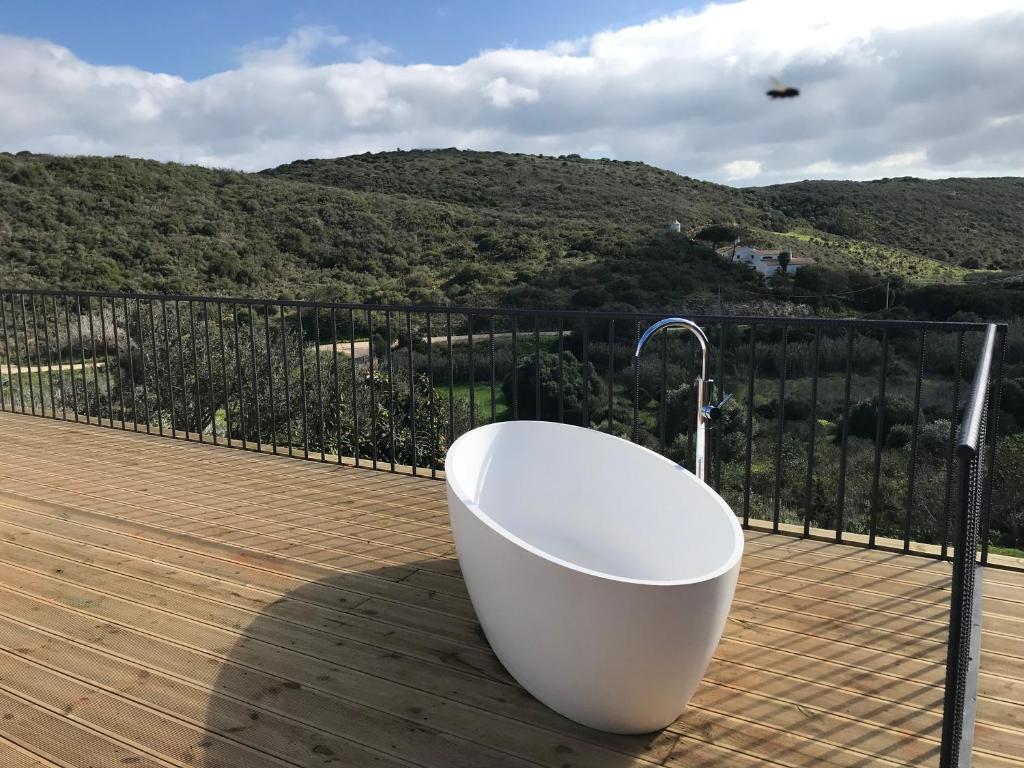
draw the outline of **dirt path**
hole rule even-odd
[[[105,363],[101,361],[94,362],[62,364],[64,365],[22,366],[20,367],[4,363],[0,363],[0,376],[8,377],[16,375],[26,375],[30,373],[37,375],[52,372],[82,370],[83,368],[90,369],[94,366],[100,368],[104,367]]]
[[[355,342],[354,349],[356,359],[363,359],[368,358],[370,349],[368,340],[360,340]],[[337,341],[338,354],[348,357],[352,355],[352,348],[349,341]],[[468,335],[451,336],[452,345],[462,345],[468,343],[469,339]],[[430,341],[432,345],[447,344],[448,336],[433,336]],[[512,335],[510,332],[494,333],[494,340],[511,339]],[[319,344],[319,352],[330,352],[334,349],[332,343]],[[558,336],[558,331],[541,331],[540,336],[553,337]],[[474,341],[488,339],[489,335],[485,332],[474,335]],[[532,332],[522,332],[518,334],[520,338],[532,336]],[[391,348],[397,348],[398,344],[395,340]],[[564,335],[568,335],[569,331],[564,331]]]

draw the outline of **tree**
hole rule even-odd
[[[786,272],[791,261],[791,251],[781,251],[778,258],[779,267],[782,272]]]
[[[559,421],[559,403],[561,399],[561,419],[568,423],[581,423],[584,398],[589,396],[592,402],[601,402],[601,383],[597,376],[584,376],[584,367],[570,351],[563,354],[561,372],[559,372],[559,355],[542,351],[538,360],[532,353],[520,357],[515,371],[506,378],[502,386],[506,401],[511,403],[515,394],[513,390],[513,376],[518,377],[518,407],[520,415],[525,418],[535,418],[538,411],[538,376],[540,397],[539,410],[541,420]],[[589,378],[589,387],[585,380]]]
[[[726,244],[731,243],[741,236],[740,230],[735,226],[720,224],[714,224],[703,228],[695,234],[695,239],[710,241],[715,248],[720,244]]]

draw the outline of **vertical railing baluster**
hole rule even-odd
[[[138,433],[136,392],[135,385],[134,362],[134,356],[132,350],[132,341],[131,334],[129,306],[127,296],[123,300],[124,321],[126,342],[127,360],[128,360],[131,402],[131,407],[133,430]]]
[[[4,357],[7,374],[7,393],[0,387],[0,409],[6,410],[6,399],[9,393],[12,413],[15,409],[14,398],[14,378],[11,360],[6,314],[6,300],[3,294],[0,294],[0,328],[2,328],[2,332],[4,347]]]
[[[689,333],[688,344],[690,361],[689,370],[691,374],[690,380],[691,384],[688,399],[686,425],[686,455],[687,459],[695,462],[694,442],[696,425],[696,418],[691,414],[695,414],[698,406],[698,388],[695,383],[697,378],[696,368],[697,364],[696,355],[697,346],[695,338]]]
[[[89,305],[89,337],[92,343],[92,381],[96,407],[96,424],[102,426],[103,422],[101,417],[102,411],[99,405],[99,369],[96,368],[98,353],[96,350],[96,324],[93,318],[92,303],[90,300]],[[100,316],[101,318],[103,308],[101,303],[99,307]]]
[[[190,395],[187,380],[187,369],[184,356],[184,343],[181,322],[180,300],[176,299],[174,301],[176,335],[178,360],[181,376],[181,403],[183,412],[185,440],[191,441],[192,419],[189,410]]]
[[[358,399],[356,365],[354,309],[349,308],[350,341],[351,404],[352,412],[352,443],[355,463],[356,467],[360,467],[359,403]]]
[[[411,452],[411,467],[413,476],[417,475],[418,462],[417,457],[417,447],[416,443],[417,437],[415,403],[415,394],[414,347],[412,334],[411,311],[406,311],[406,334],[408,346],[409,394],[408,415],[410,432]]]
[[[21,294],[11,294],[11,319],[13,334],[15,367],[14,365],[15,374],[14,378],[17,382],[18,394],[18,409],[24,414],[28,412],[25,405],[25,382],[23,376],[27,374],[22,370],[20,344],[18,336],[18,311],[15,296],[21,299]]]
[[[391,314],[390,310],[385,310],[386,339],[386,356],[388,387],[389,397],[388,402],[389,424],[390,454],[390,468],[393,473],[396,468],[396,443],[395,410],[394,374],[393,361],[393,353],[392,349],[393,341]]]
[[[614,326],[615,322],[614,318],[609,318],[608,347],[608,370],[607,393],[607,430],[608,434],[613,434],[614,408]]]
[[[29,343],[28,326],[27,321],[28,313],[25,304],[25,296],[21,293],[21,308],[23,337],[25,341],[26,364],[31,411],[34,416],[35,412],[35,398],[34,385],[32,375],[32,369],[33,365],[32,361],[31,350]]]
[[[105,386],[107,399],[109,422],[108,426],[112,429],[114,428],[113,401],[110,377],[110,368],[109,349],[105,318],[105,310],[103,296],[99,297],[100,307],[100,314],[101,332],[103,339],[104,363],[104,370]]]
[[[512,363],[511,380],[512,400],[511,407],[512,417],[513,421],[518,421],[519,417],[519,382],[520,376],[518,356],[518,317],[515,315],[511,315],[511,359]]]
[[[590,429],[590,396],[592,376],[592,367],[590,361],[589,326],[589,318],[582,319],[582,346],[584,383],[583,381],[584,390],[582,406],[582,426]]]
[[[217,337],[220,342],[220,390],[224,396],[224,438],[227,442],[227,447],[231,447],[231,440],[234,430],[231,429],[231,396],[227,386],[227,348],[224,342],[224,307],[222,302],[217,301]],[[213,418],[216,420],[218,414],[214,413]]]
[[[161,308],[164,336],[164,346],[165,358],[167,362],[168,384],[168,389],[170,404],[170,422],[172,438],[176,438],[177,427],[176,406],[176,402],[174,390],[174,382],[173,365],[167,315],[167,301],[161,299]]]
[[[448,427],[448,444],[450,445],[455,438],[454,431],[454,367],[453,352],[452,329],[452,316],[450,310],[446,315],[447,350],[448,360],[448,402],[449,406]]]
[[[659,390],[660,396],[658,408],[659,440],[660,451],[664,454],[667,450],[667,401],[668,397],[667,382],[667,362],[668,356],[667,333],[662,333],[660,341],[661,346],[660,353],[660,375]]]
[[[221,380],[225,418],[225,435],[227,446],[232,447],[233,434],[230,395],[227,374],[228,367],[223,316],[223,303],[217,301],[217,322],[221,362]]]
[[[912,431],[911,449],[908,470],[908,482],[905,515],[903,530],[903,553],[910,553],[910,541],[918,452],[918,447],[920,420],[919,416],[921,400],[922,381],[924,373],[926,342],[926,331],[922,328],[919,332],[918,364],[917,368],[918,374],[915,385],[914,412]]]
[[[40,414],[46,416],[46,405],[45,392],[43,382],[43,362],[40,350],[39,335],[40,337],[36,307],[35,294],[30,294],[30,301],[34,349],[35,351],[35,366],[37,370],[37,378],[39,389],[39,396]]]
[[[631,439],[634,443],[638,442],[639,432],[639,390],[640,358],[636,355],[631,355],[632,382],[632,420]],[[641,336],[641,327],[639,321],[634,323],[634,350],[639,344],[639,340]]]
[[[290,368],[288,360],[288,334],[285,317],[285,304],[279,304],[280,316],[280,329],[282,340],[282,353],[283,375],[284,392],[286,411],[286,426],[287,452],[289,457],[293,457],[293,437],[290,390]]]
[[[197,350],[197,337],[195,319],[195,301],[189,300],[190,339],[192,354],[192,368],[195,381],[195,424],[199,442],[204,442],[204,424],[202,399],[201,392]]]
[[[469,386],[468,390],[469,406],[469,424],[471,430],[476,426],[475,377],[474,334],[474,318],[472,314],[468,314],[466,319],[467,327],[468,364]]]
[[[564,349],[563,338],[564,320],[559,316],[557,326],[558,339],[557,344],[557,353],[558,357],[557,368],[558,392],[558,419],[559,423],[564,423],[564,378],[563,367]]]
[[[368,368],[370,391],[370,418],[371,440],[371,465],[376,471],[378,464],[378,443],[379,439],[378,428],[379,418],[377,404],[377,384],[374,372],[374,353],[372,319],[372,311],[367,309],[368,364]],[[450,351],[450,323],[449,325],[449,353]]]
[[[40,295],[40,303],[42,308],[43,320],[44,345],[46,349],[47,373],[47,379],[50,402],[50,414],[53,419],[57,418],[53,384],[53,369],[52,348],[50,343],[49,324],[47,314],[45,295]]]
[[[434,382],[433,351],[433,340],[431,324],[431,314],[428,310],[425,314],[425,326],[427,341],[426,355],[427,359],[428,411],[429,409],[431,447],[431,477],[436,479],[438,458],[437,453],[438,438]]]
[[[213,358],[210,335],[210,306],[209,302],[204,301],[202,307],[204,331],[204,347],[206,360],[207,380],[209,399],[209,409],[212,439],[214,444],[219,444],[219,438],[217,426],[217,407],[214,382],[213,366],[212,362]]]
[[[837,494],[835,538],[836,543],[841,543],[844,528],[845,492],[847,469],[851,388],[854,347],[854,327],[849,327],[847,333],[846,364],[841,439],[839,471]]]
[[[74,345],[72,339],[72,333],[70,315],[69,296],[62,296],[62,303],[64,310],[65,329],[68,347],[68,358],[69,362],[68,379],[70,383],[70,393],[75,422],[79,422],[75,372]]]
[[[332,355],[332,369],[335,409],[336,442],[337,448],[337,463],[342,465],[342,438],[341,415],[341,392],[339,375],[337,338],[338,340],[337,319],[337,307],[331,306],[331,315]],[[353,409],[355,404],[354,391],[353,392]]]
[[[817,402],[821,330],[821,326],[816,326],[815,330],[812,357],[811,389],[810,400],[810,413],[808,427],[808,465],[806,478],[804,524],[803,529],[805,537],[809,536],[810,532],[813,502],[813,486],[816,452]]]
[[[126,428],[126,423],[124,415],[124,392],[123,375],[120,362],[121,358],[120,353],[120,347],[117,318],[116,313],[117,306],[115,297],[111,297],[112,332],[114,337],[117,391],[118,395],[119,413],[122,431]]]
[[[489,317],[489,334],[490,378],[490,420],[492,424],[496,421],[496,382],[495,359],[495,318],[493,314]]]
[[[780,365],[777,404],[778,402],[778,427],[776,439],[775,458],[775,480],[773,504],[773,516],[772,527],[773,533],[778,533],[780,528],[781,510],[781,494],[783,482],[784,470],[782,452],[785,422],[785,387],[787,371],[787,348],[788,326],[783,325],[780,349]]]
[[[320,454],[321,462],[326,461],[325,438],[325,418],[323,398],[322,373],[320,346],[320,308],[317,304],[314,308],[314,344],[316,367],[315,378],[317,390],[319,425],[318,435],[320,447]]]
[[[245,399],[244,380],[239,325],[239,307],[237,301],[232,305],[232,323],[233,327],[236,385],[239,409],[238,423],[241,436],[241,442],[243,450],[248,450],[248,436]],[[300,329],[300,345],[301,343],[301,327]]]
[[[305,459],[309,458],[307,389],[305,379],[305,366],[304,362],[305,352],[304,336],[302,322],[302,306],[298,305],[296,309],[296,321],[300,382],[301,404],[302,411],[301,418],[303,441],[303,454]]]
[[[142,314],[142,306],[143,300],[140,298],[135,301],[137,323],[139,336],[138,343],[140,355],[139,360],[145,423],[145,430],[146,434],[151,434],[151,409],[149,399],[146,362],[146,348],[145,327]]]
[[[872,479],[869,524],[869,547],[874,547],[876,542],[879,511],[879,492],[881,465],[882,444],[884,440],[887,372],[888,365],[889,335],[887,327],[883,332],[882,341],[882,354],[879,378],[878,411],[876,423],[876,440]]]
[[[150,323],[151,338],[153,353],[153,362],[155,369],[153,373],[156,403],[158,434],[163,437],[164,431],[162,413],[162,405],[160,389],[160,363],[157,345],[157,328],[155,320],[154,304],[154,300],[148,300]]]
[[[534,354],[535,368],[534,372],[535,394],[535,418],[540,421],[542,417],[541,390],[541,356],[539,320],[539,316],[534,316]]]
[[[89,401],[89,397],[87,373],[86,353],[82,320],[81,295],[76,295],[76,304],[77,324],[82,370],[83,396],[85,400],[86,422],[87,424],[91,422],[91,409]]]
[[[269,400],[268,405],[271,421],[271,451],[275,456],[278,452],[278,438],[277,405],[275,396],[272,357],[272,345],[270,323],[270,303],[263,304],[266,353],[268,394]]]
[[[247,305],[247,310],[252,377],[253,401],[256,422],[255,429],[256,452],[262,452],[263,439],[262,434],[262,420],[260,396],[260,389],[257,365],[257,359],[255,337],[256,330],[255,325],[255,315],[253,305],[250,301]]]
[[[746,423],[745,427],[746,435],[745,472],[743,511],[743,527],[748,528],[750,517],[750,505],[752,470],[753,442],[753,432],[754,392],[756,365],[756,326],[751,324],[750,328],[748,377],[747,388]]]
[[[723,321],[719,326],[718,368],[716,380],[717,390],[716,401],[721,401],[725,394],[725,374],[724,363],[726,351],[726,326]],[[721,441],[724,428],[720,425],[714,432],[714,455],[713,459],[714,479],[714,488],[716,492],[721,492],[721,470],[722,466],[721,455]]]

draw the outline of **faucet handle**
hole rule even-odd
[[[728,401],[734,396],[728,392],[721,401],[716,405],[709,404],[702,407],[702,411],[704,418],[711,422],[716,422],[720,420],[723,414],[723,408]]]

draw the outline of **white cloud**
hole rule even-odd
[[[539,99],[540,95],[538,90],[509,82],[505,77],[498,77],[487,84],[481,90],[490,100],[493,105],[502,109],[506,109],[519,103],[523,104],[535,102]]]
[[[255,170],[294,159],[405,147],[447,146],[556,154],[578,152],[645,161],[698,177],[753,184],[807,177],[941,176],[967,174],[1024,175],[1024,143],[1019,140],[1024,111],[1024,11],[1019,0],[821,2],[817,0],[740,0],[538,49],[506,48],[485,52],[456,66],[402,65],[380,61],[388,52],[372,41],[354,42],[334,30],[303,26],[285,39],[246,47],[236,68],[195,81],[123,67],[94,66],[52,42],[0,36],[0,149],[133,155]],[[773,75],[802,88],[799,99],[771,102],[763,93]]]
[[[725,177],[727,181],[746,180],[755,178],[761,173],[762,165],[759,161],[753,160],[735,160],[724,164]]]
[[[245,47],[240,51],[242,64],[250,67],[263,66],[298,66],[307,64],[312,53],[325,48],[341,48],[350,42],[347,36],[337,34],[328,27],[310,25],[297,28],[283,41],[271,40],[263,40]]]

